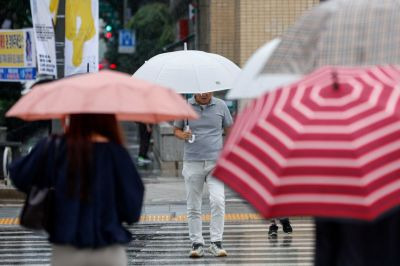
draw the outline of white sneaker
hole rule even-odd
[[[139,166],[143,166],[147,164],[150,164],[152,161],[149,159],[145,158],[141,156],[139,156],[138,159],[138,164]]]
[[[218,242],[211,242],[211,244],[209,248],[210,253],[211,253],[216,257],[222,257],[227,256],[227,252],[222,247],[222,242],[220,241],[216,241]]]
[[[203,245],[200,243],[193,243],[192,246],[192,250],[190,252],[189,256],[192,258],[196,258],[203,257],[204,253]]]

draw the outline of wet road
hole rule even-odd
[[[268,227],[265,221],[253,217],[253,210],[248,206],[242,203],[232,191],[226,190],[227,212],[223,244],[228,253],[228,258],[214,258],[207,251],[203,258],[197,259],[188,258],[190,243],[188,239],[188,229],[185,220],[186,212],[184,187],[183,180],[176,178],[162,178],[157,176],[157,171],[152,164],[150,167],[139,168],[144,180],[148,194],[146,203],[142,211],[147,218],[141,223],[130,227],[134,237],[127,250],[130,265],[254,265],[285,266],[308,266],[312,265],[314,249],[314,223],[308,218],[292,220],[294,233],[290,235],[283,234],[280,226],[278,239],[268,239],[267,233]],[[15,219],[19,215],[19,206],[0,206],[0,265],[48,265],[51,253],[51,248],[44,235],[25,230],[17,225]],[[137,150],[137,133],[133,124],[124,127],[128,142],[128,147],[133,159],[136,160]],[[207,248],[209,244],[209,237],[206,233],[209,228],[208,223],[204,222],[204,234]],[[205,199],[203,213],[209,213],[209,208]],[[165,217],[176,221],[168,222],[161,222]]]
[[[284,233],[280,230],[277,239],[268,239],[267,232],[268,228],[264,221],[247,221],[227,222],[224,235],[224,246],[228,253],[228,258],[214,258],[210,253],[206,252],[204,257],[199,259],[192,259],[188,257],[190,246],[186,223],[141,223],[129,228],[134,235],[134,239],[128,248],[129,265],[244,265],[299,266],[312,265],[314,248],[314,226],[311,219],[295,219],[293,223],[294,234],[289,235]],[[0,229],[0,265],[49,265],[51,247],[47,242],[45,236],[25,230],[16,225],[2,225]],[[206,248],[209,243],[209,237],[205,233]],[[204,232],[208,232],[208,224],[204,222]]]

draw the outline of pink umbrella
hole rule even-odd
[[[193,119],[197,118],[197,114],[185,101],[182,97],[173,91],[164,87],[134,78],[119,72],[106,70],[101,72],[81,75],[67,78],[37,86],[30,92],[24,96],[7,112],[6,116],[11,117],[17,117],[26,120],[57,119],[62,118],[70,114],[87,113],[101,113],[116,114],[119,120],[123,120],[138,121],[148,123],[155,123],[180,119]]]
[[[264,217],[274,217],[302,215],[353,218],[370,220],[400,204],[400,68],[396,66],[381,67],[323,67],[296,83],[264,95],[251,103],[238,117],[226,143],[213,174],[237,191],[260,211]]]

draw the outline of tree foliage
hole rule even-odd
[[[6,18],[7,19],[11,20],[12,24],[11,29],[18,29],[23,28],[32,27],[32,23],[30,9],[30,1],[26,0],[23,1],[19,0],[0,0],[0,27]]]

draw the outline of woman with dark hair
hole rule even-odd
[[[28,193],[33,184],[32,178],[38,170],[42,158],[45,153],[46,170],[41,181],[43,186],[49,184],[55,188],[54,208],[52,214],[53,223],[49,231],[49,240],[53,245],[53,251],[51,261],[51,265],[127,265],[127,258],[124,245],[128,244],[131,239],[131,234],[121,223],[131,224],[139,221],[144,191],[144,187],[140,177],[128,153],[122,145],[122,136],[115,116],[106,114],[78,114],[69,116],[65,134],[60,137],[47,138],[39,142],[29,154],[14,163],[10,167],[11,179],[16,187],[23,192]]]

